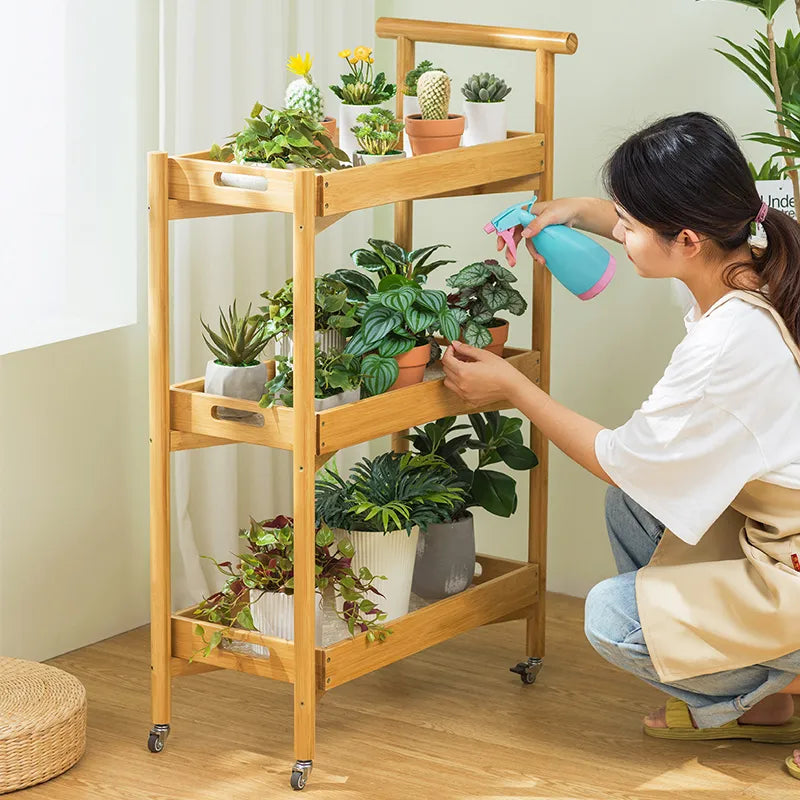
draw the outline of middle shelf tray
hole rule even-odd
[[[173,385],[170,390],[170,449],[174,451],[241,442],[291,450],[293,445],[295,417],[293,409],[284,407],[260,408],[257,402],[205,394],[204,379],[200,378]],[[510,408],[509,403],[501,402],[478,408],[472,406],[444,387],[443,378],[434,378],[419,384],[323,411],[315,414],[316,440],[316,455],[325,456],[345,447],[361,443],[446,416]],[[518,370],[535,383],[539,382],[540,358],[538,351],[505,348],[503,357]],[[246,412],[247,417],[241,420],[225,419],[220,416],[219,408]]]

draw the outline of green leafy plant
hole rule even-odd
[[[492,337],[489,328],[498,326],[505,321],[495,316],[502,311],[508,311],[515,315],[521,315],[528,308],[524,297],[510,284],[517,280],[516,275],[492,259],[470,264],[446,280],[447,286],[459,290],[447,296],[447,301],[451,308],[464,310],[468,318],[463,330],[464,342],[480,349],[491,343]]]
[[[408,96],[417,96],[417,83],[420,76],[428,71],[435,70],[445,72],[442,68],[435,67],[431,61],[427,60],[423,60],[415,67],[406,73],[403,89],[403,93]]]
[[[328,274],[315,278],[315,330],[322,331],[331,329],[337,330],[346,337],[359,324],[355,316],[357,305],[348,298],[349,290],[347,286],[332,275]],[[265,330],[270,338],[291,333],[293,329],[293,279],[289,278],[275,294],[266,291],[260,295],[266,301],[266,305],[259,307],[263,315]]]
[[[326,468],[316,483],[316,510],[318,521],[331,527],[352,531],[380,531],[387,532],[403,530],[410,534],[413,527],[418,526],[425,530],[429,524],[446,521],[461,502],[465,491],[455,471],[438,455],[387,452],[373,459],[365,458],[353,467],[348,478],[344,480],[334,468]]]
[[[363,380],[361,369],[361,359],[357,356],[335,351],[324,353],[317,347],[315,353],[315,378],[314,397],[320,399],[330,397],[343,392],[359,388]],[[275,376],[265,384],[265,392],[258,404],[262,407],[272,407],[279,402],[289,407],[293,407],[293,361],[291,357],[283,356],[275,356],[276,372]]]
[[[242,318],[238,315],[235,302],[228,308],[227,316],[220,307],[219,332],[214,332],[201,316],[201,323],[205,331],[203,337],[206,344],[218,363],[225,366],[238,367],[252,366],[258,363],[257,359],[270,339],[260,318],[250,316],[251,304]]]
[[[266,591],[294,595],[294,524],[292,518],[282,515],[260,523],[251,519],[249,528],[240,531],[240,536],[246,541],[248,553],[238,555],[239,563],[212,561],[226,578],[221,590],[204,599],[194,611],[196,617],[230,628],[235,625],[248,630],[255,630],[250,608]],[[331,587],[344,601],[342,609],[336,614],[346,622],[350,633],[365,632],[369,641],[382,640],[390,633],[382,624],[386,616],[367,595],[383,596],[373,585],[375,577],[364,567],[356,575],[351,566],[354,549],[349,539],[344,536],[337,541],[331,529],[322,525],[315,532],[315,587],[320,593]],[[206,657],[224,638],[225,631],[215,631],[208,642],[201,624],[194,631],[202,637],[206,646],[202,653]]]
[[[441,244],[424,247],[411,251],[407,251],[399,245],[392,241],[369,238],[368,242],[369,248],[360,248],[352,251],[350,255],[354,265],[376,274],[379,281],[390,275],[399,275],[422,284],[427,280],[427,276],[438,267],[455,261],[452,260],[439,260],[429,261],[430,257],[441,248],[450,246]],[[343,271],[339,270],[334,274],[354,290],[358,289],[357,283],[353,284],[350,276],[345,273],[345,277],[341,277]],[[366,292],[374,291],[374,287]]]
[[[289,164],[324,171],[341,169],[349,157],[332,143],[321,123],[300,108],[270,109],[257,102],[254,106],[243,130],[230,136],[228,142],[222,147],[214,143],[210,151],[210,157],[215,160],[228,161],[232,157],[238,163],[265,162],[274,168],[286,168]]]
[[[389,275],[381,280],[376,292],[369,294],[359,309],[361,324],[346,346],[345,352],[364,356],[362,363],[366,387],[371,394],[378,394],[387,390],[399,376],[399,368],[395,357],[429,341],[435,332],[440,332],[450,340],[458,337],[461,323],[466,319],[466,314],[458,309],[448,309],[445,292],[421,288],[415,281],[396,275]]]
[[[354,126],[351,130],[354,134],[362,150],[369,154],[376,155],[402,152],[397,149],[399,135],[403,128],[403,122],[395,119],[394,114],[386,109],[375,107],[368,112],[360,114],[357,118],[358,125]]]
[[[507,86],[505,81],[492,74],[486,72],[472,75],[460,90],[468,102],[492,103],[502,102],[512,89]]]
[[[386,82],[385,73],[379,72],[373,78],[373,64],[372,49],[365,46],[359,46],[352,54],[350,50],[339,51],[339,56],[345,59],[350,70],[349,74],[340,75],[342,85],[330,85],[330,89],[343,103],[351,105],[376,105],[394,97],[396,93],[396,86]]]
[[[761,167],[757,168],[752,162],[748,162],[749,169],[755,181],[778,180],[782,178],[781,168],[771,159],[763,163]]]
[[[443,418],[414,429],[414,433],[407,436],[417,452],[424,455],[433,454],[442,457],[457,474],[465,489],[461,504],[454,509],[452,520],[463,518],[470,507],[479,506],[496,515],[508,517],[517,510],[516,481],[511,476],[486,467],[501,462],[515,470],[530,470],[538,464],[538,459],[532,450],[523,444],[520,419],[505,416],[496,411],[487,413],[469,415],[471,426],[464,424],[458,425],[454,416]],[[464,457],[468,450],[477,453],[476,466],[470,467]],[[461,433],[471,427],[474,433]]]

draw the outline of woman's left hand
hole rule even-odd
[[[442,357],[442,364],[445,374],[444,385],[472,405],[487,405],[500,400],[510,399],[518,382],[526,379],[515,368],[502,358],[487,351],[457,341],[450,344]]]

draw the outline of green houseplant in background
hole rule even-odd
[[[425,455],[433,454],[442,457],[456,473],[464,489],[464,495],[447,520],[429,526],[419,537],[412,591],[425,599],[431,600],[449,596],[465,589],[471,584],[475,566],[475,545],[474,522],[470,507],[481,507],[501,517],[510,517],[517,509],[516,482],[511,476],[487,467],[501,463],[514,470],[530,470],[539,463],[533,450],[523,444],[520,419],[501,415],[498,411],[469,415],[471,425],[457,424],[457,417],[446,417],[417,428],[407,438],[418,453]],[[465,457],[470,451],[476,454],[475,466],[469,466]]]
[[[417,84],[419,77],[427,71],[435,70],[446,72],[444,69],[434,66],[430,60],[423,60],[416,66],[407,72],[404,81],[402,88],[403,98],[403,118],[413,114],[421,114],[417,94]],[[407,135],[404,140],[404,151],[409,158],[413,155]]]
[[[392,241],[369,238],[368,242],[369,248],[358,248],[350,253],[354,265],[375,274],[379,281],[390,275],[399,275],[421,284],[425,283],[429,274],[438,267],[455,261],[441,259],[429,260],[439,249],[450,245],[439,244],[428,246],[409,251]],[[351,278],[346,271],[339,270],[333,274],[345,282],[345,278]],[[349,284],[353,290],[359,289],[357,284]],[[373,286],[367,293],[374,290]],[[366,296],[357,298],[363,300]]]
[[[403,123],[395,118],[393,113],[384,108],[374,107],[370,111],[360,114],[357,118],[357,123],[352,130],[360,148],[355,152],[354,165],[367,165],[405,157],[404,151],[397,149],[400,134],[403,128]]]
[[[206,364],[204,391],[210,394],[256,401],[261,397],[267,376],[267,366],[257,359],[270,339],[260,318],[251,316],[251,305],[243,316],[238,315],[235,300],[226,313],[219,309],[219,330],[215,331],[201,318],[201,323],[204,329],[204,341],[214,357]],[[219,418],[244,420],[254,417],[253,413],[230,408],[217,408]]]
[[[357,574],[365,566],[369,574],[384,576],[375,580],[375,584],[383,596],[381,607],[390,621],[408,612],[419,529],[447,519],[462,502],[464,490],[454,469],[439,455],[387,452],[373,459],[366,458],[355,465],[346,479],[342,478],[334,468],[324,468],[316,485],[316,511],[319,522],[335,529],[340,536],[350,536],[355,552],[351,566]]]
[[[249,528],[239,531],[247,546],[247,552],[238,556],[238,563],[213,561],[225,578],[222,588],[201,602],[193,614],[200,619],[229,627],[236,625],[247,630],[256,630],[270,636],[290,640],[294,639],[294,527],[292,518],[281,515],[259,523],[251,519]],[[315,533],[316,644],[321,645],[324,596],[330,588],[340,600],[335,611],[346,624],[350,634],[365,632],[369,641],[384,639],[388,633],[383,624],[385,615],[378,606],[380,593],[375,586],[376,578],[365,567],[355,571],[352,566],[354,551],[352,542],[343,535],[336,541],[331,529],[322,525]],[[207,641],[203,625],[198,625],[195,632],[204,639],[206,657],[223,639],[225,631],[215,631]],[[260,646],[253,647],[260,654],[269,657],[269,650]]]
[[[527,304],[523,296],[510,284],[517,281],[516,275],[492,258],[466,266],[455,275],[448,277],[446,284],[457,291],[447,296],[448,304],[454,309],[463,310],[468,317],[462,331],[463,341],[472,346],[488,350],[501,357],[508,337],[509,323],[496,315],[505,310],[517,316],[525,312]]]
[[[321,88],[313,82],[311,74],[312,58],[307,51],[304,57],[299,53],[289,59],[287,63],[287,70],[299,76],[288,85],[285,93],[284,104],[286,108],[300,110],[323,125],[329,139],[334,143],[336,142],[336,118],[325,115],[325,104]]]
[[[462,144],[468,146],[497,141],[505,140],[507,135],[507,119],[505,99],[511,91],[504,80],[490,73],[486,72],[472,75],[462,87],[461,91],[465,98],[464,105],[465,127]]]

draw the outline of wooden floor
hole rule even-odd
[[[583,601],[553,594],[549,598],[548,653],[536,684],[526,687],[507,669],[524,655],[522,623],[512,622],[476,630],[330,692],[319,705],[317,754],[313,774],[304,794],[293,794],[287,783],[293,758],[291,686],[225,671],[175,679],[172,735],[161,755],[147,752],[148,702],[147,629],[139,629],[55,659],[53,663],[80,677],[89,696],[89,735],[86,755],[70,772],[52,781],[14,795],[22,800],[261,800],[302,795],[323,799],[427,800],[545,798],[653,799],[799,798],[800,786],[781,766],[791,747],[738,742],[664,743],[641,734],[641,716],[664,701],[661,693],[603,662],[582,636]]]

